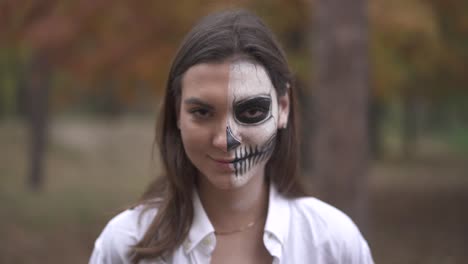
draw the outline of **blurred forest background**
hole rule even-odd
[[[262,17],[277,35],[285,50],[298,81],[303,115],[303,175],[310,178],[311,188],[327,201],[347,192],[336,205],[354,216],[371,246],[376,263],[467,263],[468,257],[468,81],[468,0],[405,0],[331,1],[327,8],[324,0],[161,1],[97,0],[1,0],[0,5],[0,148],[0,263],[86,263],[98,234],[109,219],[137,199],[148,183],[160,170],[158,157],[152,155],[155,118],[172,57],[183,36],[199,18],[213,11],[231,7],[242,7],[253,11]],[[344,67],[340,56],[323,56],[323,52],[360,58],[365,85],[351,85],[326,96],[324,71],[346,85],[340,75],[353,73],[355,69]],[[333,52],[336,45],[327,45],[326,32],[333,21],[343,22],[340,33],[343,38],[360,38],[358,52],[344,45],[345,54]],[[345,24],[357,9],[359,33],[356,37]],[[335,114],[356,113],[355,117],[327,118],[326,106]],[[322,135],[333,135],[331,146],[320,144]],[[321,130],[324,120],[335,120],[331,130]],[[344,201],[359,205],[355,206],[340,205]],[[356,124],[365,130],[355,130]]]

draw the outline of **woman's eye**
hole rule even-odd
[[[256,108],[258,109],[250,109],[241,113],[241,116],[251,119],[255,119],[265,114],[265,112],[260,109]]]
[[[237,115],[237,119],[243,123],[250,124],[258,123],[259,122],[264,120],[268,115],[268,110],[260,108],[251,108],[253,109],[248,109],[242,112]]]
[[[208,118],[211,114],[210,110],[202,108],[197,108],[189,110],[190,114],[191,114],[196,118],[200,119],[204,119]]]
[[[234,107],[235,116],[238,121],[245,124],[255,124],[260,122],[266,119],[270,116],[271,98],[267,97],[257,97],[237,103]]]

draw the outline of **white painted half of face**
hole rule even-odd
[[[235,171],[231,177],[232,184],[235,186],[241,186],[247,182],[256,175],[263,176],[266,163],[270,158],[275,146],[279,114],[277,93],[264,67],[245,60],[238,60],[231,63],[229,71],[228,97],[227,101],[228,107],[227,127],[228,150],[234,154],[234,159],[233,166]]]

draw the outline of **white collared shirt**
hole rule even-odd
[[[306,198],[288,199],[279,194],[274,186],[270,188],[268,213],[264,231],[263,242],[273,259],[273,264],[300,263],[329,264],[370,264],[374,263],[367,243],[356,226],[349,217],[337,209],[315,198],[308,197]],[[106,226],[96,241],[89,264],[108,264],[131,263],[128,257],[129,249],[140,240],[157,212],[156,208],[146,211],[140,217],[143,207],[139,206],[133,209],[127,210],[114,217]],[[216,245],[216,239],[213,227],[209,220],[198,196],[195,191],[194,198],[194,219],[187,238],[173,253],[165,262],[158,260],[146,260],[139,263],[174,263],[178,264],[191,263],[210,263],[212,253]]]

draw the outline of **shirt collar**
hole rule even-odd
[[[287,236],[289,232],[290,211],[289,204],[288,200],[278,192],[274,184],[270,184],[269,200],[268,211],[266,222],[264,230],[274,235],[279,241],[282,245],[287,240]]]
[[[266,222],[264,230],[272,234],[282,244],[286,241],[289,227],[290,213],[288,200],[279,193],[274,185],[270,183],[268,210]],[[195,188],[193,195],[194,217],[188,236],[188,238],[184,243],[184,248],[187,253],[197,246],[204,238],[210,234],[214,233],[214,229],[204,209],[198,194],[198,192]]]
[[[200,243],[203,238],[212,233],[214,233],[214,229],[203,207],[199,197],[198,192],[195,187],[193,195],[194,217],[188,236],[188,238],[185,242],[185,252],[189,252]]]

